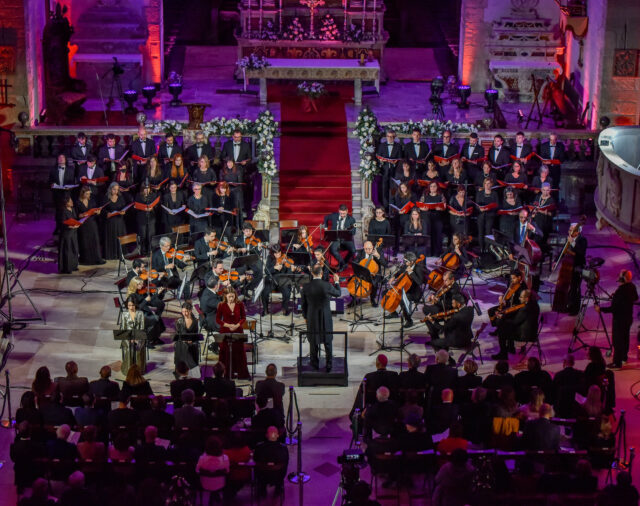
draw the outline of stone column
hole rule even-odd
[[[269,230],[270,220],[270,213],[271,191],[271,181],[262,173],[262,196],[252,220],[263,222],[265,229]]]
[[[25,26],[29,28],[25,30],[25,47],[26,69],[28,89],[27,99],[28,103],[28,110],[31,126],[35,126],[34,123],[39,117],[40,110],[44,107],[44,92],[43,87],[44,77],[42,67],[42,48],[41,43],[42,37],[42,33],[47,17],[44,7],[44,3],[40,0],[24,0],[24,14]]]
[[[474,92],[481,91],[487,85],[486,54],[485,45],[488,33],[488,29],[484,20],[484,15],[488,0],[462,0],[461,9],[458,75],[462,83],[470,85]]]

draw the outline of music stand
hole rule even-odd
[[[280,243],[287,243],[287,244],[291,242],[293,237],[297,234],[297,229],[295,228],[289,228],[285,229],[280,229]]]
[[[243,343],[248,341],[246,334],[242,333],[214,333],[213,336],[216,343],[227,342],[228,344],[229,375],[229,379],[233,379],[232,353],[233,343],[236,342],[243,342]]]
[[[204,339],[201,333],[176,333],[174,336],[174,341],[179,341],[198,342],[198,345]],[[198,355],[197,366],[200,362],[200,346],[198,346]],[[207,360],[207,358],[204,359]],[[206,342],[205,345],[206,347]]]
[[[147,334],[145,330],[136,329],[134,330],[113,329],[113,338],[117,341],[127,341],[127,345],[129,349],[129,356],[131,361],[131,365],[136,364],[137,341],[147,342]],[[122,347],[122,362],[125,363],[125,351]]]
[[[324,240],[330,242],[342,241],[347,242],[353,242],[353,237],[352,230],[324,230]]]
[[[401,235],[401,244],[405,247],[405,251],[412,251],[417,252],[421,250],[426,250],[426,246],[429,241],[430,243],[430,235],[426,234],[418,235],[406,234]]]
[[[350,262],[354,272],[355,289],[355,293],[357,293],[364,283],[370,283],[372,291],[374,288],[374,281],[370,271],[365,267],[355,262]],[[375,323],[375,320],[363,317],[362,308],[362,304],[360,298],[352,295],[354,302],[354,308],[353,321],[350,325],[350,331],[353,331],[357,326],[362,324],[365,325],[371,323]],[[358,306],[360,309],[360,313],[358,316],[357,312]]]

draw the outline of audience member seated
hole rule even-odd
[[[227,440],[227,444],[223,451],[228,458],[230,466],[230,470],[227,479],[227,486],[225,492],[227,502],[232,503],[237,493],[245,483],[251,483],[251,469],[248,467],[242,467],[238,464],[245,464],[251,460],[252,453],[251,450],[243,440],[239,433],[232,431]]]
[[[135,410],[129,408],[126,401],[121,401],[116,409],[112,410],[108,415],[107,420],[109,432],[112,434],[120,428],[125,428],[129,430],[133,430],[138,422],[139,416]]]
[[[186,389],[192,389],[197,398],[204,395],[204,387],[202,382],[200,379],[189,377],[189,367],[186,362],[181,361],[176,364],[176,371],[178,378],[170,383],[170,389],[171,397],[176,408],[181,407],[181,393]]]
[[[527,361],[527,370],[519,372],[514,378],[516,394],[516,399],[521,404],[529,403],[531,390],[534,386],[540,388],[544,392],[546,401],[551,403],[554,399],[553,390],[553,382],[550,374],[542,369],[539,359],[536,357],[529,357]]]
[[[151,401],[150,409],[139,411],[139,425],[142,427],[153,426],[157,428],[159,437],[163,439],[171,439],[174,425],[174,417],[165,411],[166,407],[166,403],[165,399],[161,394],[152,398]]]
[[[468,461],[468,456],[466,450],[458,449],[453,452],[449,461],[440,468],[435,478],[435,485],[432,497],[432,506],[453,506],[470,504],[473,484],[474,469]]]
[[[42,414],[36,407],[36,397],[33,391],[25,391],[21,397],[20,406],[16,412],[15,417],[15,424],[18,425],[25,420],[31,426],[42,426],[44,422]]]
[[[135,449],[135,458],[136,462],[164,462],[166,458],[166,451],[162,446],[157,444],[156,442],[158,435],[158,429],[153,426],[147,426],[144,430],[144,441]]]
[[[76,445],[67,441],[71,431],[69,425],[63,424],[56,429],[56,438],[47,442],[47,453],[49,458],[63,460],[75,460],[78,456],[78,451]]]
[[[229,429],[233,424],[232,414],[230,410],[229,404],[226,399],[217,399],[215,405],[211,402],[206,402],[210,400],[206,398],[202,405],[202,410],[205,414],[207,421],[206,420],[207,427],[215,428],[223,430]]]
[[[190,430],[201,430],[205,428],[206,424],[206,416],[199,408],[194,407],[195,399],[195,395],[192,389],[186,389],[181,393],[182,406],[174,411],[175,428],[179,430],[186,428]]]
[[[455,389],[458,375],[456,368],[449,365],[449,355],[447,351],[443,349],[435,353],[436,364],[427,366],[425,372],[425,379],[429,393],[429,403],[436,404],[440,402],[441,394],[444,389]]]
[[[515,397],[515,390],[509,386],[505,386],[499,391],[497,403],[494,405],[492,424],[492,439],[491,446],[503,450],[513,450],[517,443],[518,432],[520,429],[520,423],[518,418],[516,418],[518,411],[518,404]]]
[[[277,372],[277,366],[271,362],[265,369],[266,379],[258,381],[256,384],[255,390],[256,396],[265,396],[269,399],[272,399],[272,407],[284,414],[283,399],[285,392],[285,384],[276,380]]]
[[[79,455],[82,460],[90,460],[96,462],[106,461],[106,450],[105,445],[102,441],[97,441],[98,431],[96,426],[92,425],[88,425],[83,428],[82,435],[82,441],[78,443],[77,447]]]
[[[468,442],[463,435],[463,427],[462,422],[454,421],[449,428],[449,435],[438,443],[437,448],[438,451],[443,454],[450,454],[457,449],[468,450]]]
[[[371,434],[371,430],[380,435],[389,435],[394,433],[398,427],[398,422],[399,410],[397,405],[394,401],[390,400],[390,391],[386,386],[380,386],[376,392],[376,402],[365,409],[364,417],[367,434]]]
[[[470,398],[472,390],[482,385],[482,377],[477,374],[478,366],[476,362],[472,359],[466,359],[463,364],[464,375],[457,378],[456,385],[456,393],[455,397],[457,403],[461,403],[465,402]]]
[[[383,354],[379,354],[376,358],[376,371],[367,373],[364,378],[366,381],[366,395],[365,399],[367,405],[375,402],[376,397],[379,387],[384,386],[389,390],[390,394],[394,395],[398,385],[398,374],[394,371],[389,371],[386,369],[388,362],[387,356]]]
[[[284,428],[284,415],[277,409],[268,407],[269,398],[263,395],[259,395],[256,399],[256,411],[251,420],[251,425],[252,429],[261,432],[265,432],[268,427],[273,426],[277,427],[281,432]]]
[[[22,498],[18,503],[18,506],[54,506],[58,504],[55,499],[49,497],[49,482],[43,478],[37,478],[33,483],[31,490],[31,496]]]
[[[586,388],[592,385],[597,385],[601,388],[605,402],[605,409],[612,410],[616,404],[615,376],[613,371],[607,369],[606,363],[600,348],[596,346],[589,346],[588,355],[589,362],[584,370]]]
[[[414,452],[429,450],[433,448],[433,443],[431,437],[424,429],[421,417],[414,413],[410,413],[404,420],[404,430],[399,431],[396,437],[400,450]]]
[[[254,452],[254,460],[256,464],[256,469],[255,473],[259,497],[265,497],[267,485],[271,485],[275,486],[275,492],[278,496],[283,492],[284,480],[287,474],[289,455],[287,447],[278,441],[280,435],[277,427],[272,426],[267,429],[266,436],[266,440],[258,444]]]
[[[579,405],[578,412],[578,417],[597,418],[603,414],[602,393],[598,385],[593,384],[588,389],[587,396],[584,402]]]
[[[463,425],[463,431],[464,437],[474,445],[479,446],[483,446],[487,445],[490,439],[492,424],[492,406],[487,400],[487,390],[483,387],[478,387],[472,392],[470,402],[463,404],[460,408],[460,412]]]
[[[129,462],[133,460],[135,455],[135,448],[131,446],[129,437],[125,434],[118,434],[115,438],[113,442],[109,447],[108,452],[109,457],[112,461]]]
[[[381,506],[378,501],[370,499],[370,496],[372,491],[370,486],[365,480],[360,480],[352,486],[346,497],[346,506]]]
[[[515,391],[512,387],[504,386],[500,391],[498,397],[498,401],[495,406],[494,412],[494,416],[502,418],[507,418],[514,417],[517,413],[519,408],[516,399]]]
[[[66,424],[75,428],[76,422],[72,410],[57,402],[46,402],[40,407],[40,411],[42,414],[44,424],[51,426],[59,426],[63,424]]]
[[[597,502],[598,506],[637,506],[639,499],[639,494],[637,488],[632,485],[631,475],[626,471],[620,471],[616,477],[616,485],[611,484],[606,486],[599,495]]]
[[[409,391],[405,396],[405,403],[400,407],[399,412],[399,419],[403,420],[406,419],[409,414],[414,414],[420,418],[420,419],[424,419],[424,410],[423,406],[418,403],[419,401],[418,393],[414,391]]]
[[[37,370],[32,386],[32,390],[35,394],[38,407],[42,407],[45,403],[50,402],[57,401],[58,397],[58,385],[52,381],[49,369],[44,365]]]
[[[117,400],[120,392],[120,388],[117,382],[110,380],[111,374],[111,368],[105,364],[100,370],[100,379],[89,382],[89,391],[97,398],[107,398],[113,401]]]
[[[402,372],[398,375],[397,383],[400,390],[409,390],[407,389],[416,390],[425,389],[425,375],[417,369],[420,367],[420,357],[415,353],[410,355],[407,361],[408,369]]]
[[[71,406],[80,406],[82,403],[81,396],[89,391],[89,385],[87,377],[78,377],[78,366],[76,362],[72,361],[68,361],[65,365],[66,377],[59,377],[55,380],[58,385],[58,389],[61,396],[61,401],[64,405]]]
[[[40,442],[32,438],[31,430],[27,421],[21,421],[18,427],[18,435],[10,447],[9,455],[14,464],[14,481],[19,493],[26,487],[29,487],[38,475],[38,470],[34,465],[34,459],[46,457],[46,450],[44,445]]]
[[[97,500],[95,493],[88,489],[85,485],[85,475],[80,471],[75,471],[69,476],[68,481],[69,488],[62,493],[59,503],[60,506],[85,506],[95,504]]]
[[[154,394],[148,381],[143,377],[138,364],[132,364],[128,371],[120,393],[120,399],[126,401],[133,396],[150,396]]]
[[[539,417],[529,421],[525,424],[523,429],[522,444],[525,450],[540,451],[559,451],[561,434],[560,427],[551,423],[550,419],[553,415],[552,407],[548,403],[543,403],[539,409]]]
[[[204,380],[204,388],[205,392],[208,397],[221,399],[232,398],[236,397],[236,389],[235,382],[225,378],[225,365],[218,361],[213,367],[213,371],[214,377],[206,377]]]
[[[82,395],[82,406],[77,408],[74,413],[78,425],[82,427],[89,425],[93,425],[98,426],[103,425],[106,421],[106,413],[103,411],[95,408],[94,402],[95,400],[93,395],[87,392]]]
[[[453,403],[454,397],[453,389],[446,388],[441,392],[440,403],[432,405],[427,422],[427,427],[430,434],[440,434],[449,428],[453,422],[458,419],[459,411],[459,406]]]
[[[575,471],[570,477],[568,486],[568,490],[574,493],[583,494],[588,494],[596,492],[598,487],[598,481],[597,476],[594,476],[591,464],[588,460],[582,459],[576,463]]]
[[[517,467],[510,477],[511,487],[510,486],[511,491],[520,494],[535,494],[540,491],[538,487],[540,478],[539,473],[536,473],[534,461],[530,457],[525,457],[516,462]]]
[[[499,360],[494,367],[494,372],[486,377],[481,385],[488,390],[493,391],[501,390],[505,386],[514,387],[514,378],[509,372],[509,363],[505,360]]]
[[[556,396],[555,400],[554,409],[557,416],[563,418],[571,418],[575,416],[577,407],[575,397],[576,393],[584,394],[585,390],[585,373],[575,368],[575,359],[573,355],[569,354],[563,359],[563,369],[559,371],[554,375],[553,384]]]
[[[540,388],[534,387],[531,390],[530,399],[529,403],[524,405],[520,408],[518,416],[524,421],[532,420],[539,417],[539,410],[545,400],[545,396],[543,391]]]
[[[199,458],[196,467],[196,473],[199,473],[201,487],[204,492],[204,496],[201,504],[213,504],[214,499],[220,500],[219,493],[225,487],[226,479],[226,475],[229,471],[230,465],[227,455],[223,453],[222,446],[218,438],[214,436],[210,436],[205,443],[205,451]]]

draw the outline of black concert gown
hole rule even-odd
[[[58,263],[58,272],[69,274],[78,269],[78,249],[77,230],[61,223],[61,230],[59,242]],[[78,219],[75,210],[71,210],[64,209],[62,215],[62,222],[71,219]]]
[[[186,215],[184,211],[174,215],[169,214],[167,211],[161,208],[161,212],[163,217],[164,229],[164,233],[172,233],[174,227],[179,226],[184,224]],[[169,209],[177,209],[186,204],[186,199],[181,191],[176,191],[175,198],[169,193],[165,194],[162,200],[162,205]]]
[[[209,199],[202,193],[201,199],[196,199],[193,195],[187,199],[187,208],[197,214],[202,214],[206,212],[206,208],[209,207]],[[198,218],[188,215],[189,217],[190,231],[192,234],[198,232],[204,232],[209,222],[209,217]]]
[[[95,215],[87,219],[81,227],[77,229],[79,253],[79,263],[83,265],[95,265],[99,264],[102,258],[101,253],[100,239],[97,216]],[[76,211],[79,216],[92,208],[96,207],[93,199],[90,199],[86,207],[82,201],[76,201]]]
[[[126,229],[124,217],[120,214],[107,219],[108,213],[121,210],[127,205],[124,197],[120,194],[114,203],[109,198],[105,207],[102,212],[105,216],[106,221],[105,230],[105,239],[104,244],[105,254],[104,258],[108,260],[113,259],[118,259],[120,255],[119,237],[126,235]]]

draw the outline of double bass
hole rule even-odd
[[[570,233],[569,237],[566,242],[560,255],[553,268],[553,272],[559,267],[558,275],[552,306],[552,311],[557,312],[566,312],[568,303],[568,296],[574,269],[574,256],[573,252],[569,250],[570,241],[578,236],[582,228],[586,222],[586,215],[583,215]]]
[[[369,297],[373,288],[373,283],[360,279],[354,275],[349,280],[347,284],[347,290],[352,297],[364,298]],[[379,266],[372,256],[368,259],[362,259],[359,263],[359,265],[365,267],[370,273],[372,277],[378,274],[379,270]],[[374,251],[382,245],[383,239],[379,238],[374,247]]]
[[[403,289],[406,293],[410,289],[413,283],[405,268],[403,272],[398,275],[382,298],[380,304],[383,309],[388,312],[391,313],[395,312],[398,308],[402,299],[402,295]],[[424,255],[420,255],[416,260],[415,265],[420,262],[424,261],[425,257]]]

